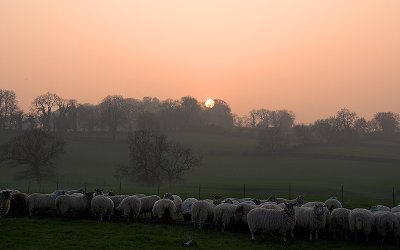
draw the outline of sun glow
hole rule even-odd
[[[206,107],[211,109],[212,108],[214,107],[215,103],[213,99],[210,98],[205,101],[205,105]]]

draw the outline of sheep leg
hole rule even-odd
[[[293,230],[290,231],[291,235],[291,239],[294,239],[294,235]]]
[[[251,232],[252,240],[254,240],[255,239],[254,234],[254,232]]]
[[[283,235],[283,241],[286,242],[287,240],[286,236],[286,232],[284,232]]]
[[[311,242],[313,238],[312,236],[313,232],[311,231],[310,230],[309,239]]]
[[[127,223],[130,224],[130,217],[128,213],[127,218]]]
[[[222,232],[226,231],[225,230],[225,223],[222,223]]]
[[[100,221],[102,222],[103,220],[103,215],[101,213],[99,216]]]
[[[318,235],[318,230],[315,230],[315,240],[319,240]]]

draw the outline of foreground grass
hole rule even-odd
[[[84,220],[62,221],[58,218],[2,218],[0,222],[0,249],[184,249],[183,243],[191,239],[195,240],[192,249],[383,249],[389,249],[396,248],[390,243],[381,246],[374,242],[368,244],[363,242],[323,240],[316,242],[309,242],[304,237],[284,244],[277,237],[256,235],[256,241],[251,241],[248,231],[238,232],[228,232],[222,233],[211,230],[194,230],[190,225],[172,225],[138,223],[129,225],[119,222],[107,222],[101,223],[90,220]]]

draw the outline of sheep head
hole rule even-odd
[[[320,217],[325,215],[325,213],[324,209],[325,205],[319,204],[315,204],[314,207],[314,212],[317,216],[321,216]]]
[[[285,207],[284,210],[286,214],[291,215],[289,216],[294,215],[295,211],[294,207],[296,206],[296,203],[290,203],[286,202],[284,203]]]

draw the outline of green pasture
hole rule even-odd
[[[238,197],[246,196],[264,199],[271,195],[288,197],[289,195],[293,198],[299,194],[303,194],[307,200],[316,199],[324,199],[331,196],[341,197],[341,188],[343,184],[345,204],[364,206],[379,203],[392,205],[393,187],[395,191],[395,203],[400,200],[400,140],[372,140],[349,146],[298,146],[281,155],[271,156],[263,154],[258,150],[257,139],[228,135],[201,134],[189,133],[175,133],[168,135],[171,140],[178,141],[194,149],[203,156],[202,166],[191,170],[186,173],[184,182],[172,185],[162,184],[159,189],[155,186],[146,186],[127,179],[121,183],[123,193],[153,193],[175,192],[184,197],[198,197],[200,184],[200,199],[215,194]],[[127,134],[119,134],[115,142],[105,133],[84,134],[80,133],[66,135],[67,146],[64,154],[59,158],[57,167],[59,176],[43,184],[40,190],[36,183],[25,180],[14,180],[15,170],[5,167],[0,168],[0,188],[15,188],[30,192],[54,190],[57,186],[64,189],[81,188],[93,189],[98,187],[119,192],[119,183],[114,176],[115,164],[129,162],[128,151]],[[4,133],[0,135],[0,143],[7,141],[14,134]]]

